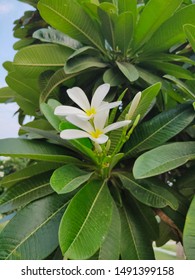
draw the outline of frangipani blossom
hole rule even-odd
[[[63,131],[60,133],[60,137],[67,140],[73,139],[84,138],[89,138],[93,141],[99,144],[102,144],[107,142],[108,138],[109,137],[105,134],[113,130],[115,130],[125,126],[129,125],[131,121],[129,120],[122,121],[114,123],[105,127],[104,128],[108,115],[109,110],[107,112],[96,114],[94,118],[94,126],[88,121],[83,120],[79,118],[76,116],[70,115],[66,118],[69,122],[82,129],[83,130],[75,129],[67,129]]]
[[[68,89],[67,92],[68,95],[81,109],[73,107],[74,106],[68,106],[62,105],[55,108],[54,114],[62,116],[66,116],[73,115],[84,120],[88,120],[92,118],[98,113],[101,111],[108,110],[115,107],[119,106],[121,103],[121,101],[113,102],[109,103],[103,101],[105,97],[108,93],[110,88],[110,84],[103,84],[98,87],[95,92],[93,96],[90,104],[86,95],[82,89],[78,87],[73,87],[72,89]]]

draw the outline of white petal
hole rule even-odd
[[[103,104],[98,108],[98,112],[102,110],[109,109],[111,109],[117,107],[122,104],[122,101],[115,101],[117,102],[112,102],[110,103],[106,102]]]
[[[78,87],[74,87],[72,88],[67,90],[67,93],[70,98],[80,107],[85,111],[85,110],[89,110],[90,108],[90,104],[88,100],[86,95],[82,89]]]
[[[98,138],[94,138],[91,136],[89,136],[90,139],[95,142],[99,144],[102,144],[107,142],[108,140],[108,136],[104,134],[100,135]]]
[[[94,123],[95,129],[103,130],[104,127],[107,120],[109,114],[109,110],[106,109],[99,112],[100,113],[95,114],[94,119]]]
[[[60,137],[67,140],[82,138],[86,138],[87,137],[88,139],[90,135],[86,132],[81,130],[73,129],[67,129],[65,130],[64,130],[60,133]]]
[[[131,121],[129,120],[124,120],[126,121],[122,121],[114,123],[106,127],[105,127],[103,131],[105,132],[103,133],[106,133],[110,131],[118,129],[127,125],[131,123]]]
[[[91,105],[91,107],[95,107],[95,108],[99,107],[105,97],[109,91],[110,87],[110,85],[108,84],[102,84],[104,85],[100,85],[96,90],[92,98]]]
[[[79,118],[76,116],[72,115],[68,115],[66,118],[69,122],[82,129],[85,131],[89,132],[94,131],[93,127],[92,126],[89,122]]]
[[[63,106],[59,106],[55,108],[54,114],[57,115],[63,116],[72,115],[81,115],[85,116],[86,115],[85,112],[84,112],[80,109],[70,106],[65,106],[61,105]]]

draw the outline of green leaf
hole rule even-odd
[[[157,83],[149,87],[142,91],[141,99],[139,103],[139,105],[136,109],[134,115],[135,117],[132,118],[132,121],[135,121],[136,116],[140,114],[141,118],[143,118],[152,107],[154,104],[154,102],[155,98],[159,91],[161,87],[161,83]],[[111,146],[109,152],[112,153],[120,140],[121,136],[121,129],[119,129],[115,131],[110,133]],[[129,110],[131,103],[123,110],[123,111],[120,116],[119,115],[118,121],[121,121],[125,119],[125,117]]]
[[[10,88],[14,90],[19,96],[37,106],[38,106],[39,94],[38,88],[37,81],[36,79],[29,78],[29,77],[24,79],[23,75],[22,75],[19,73],[15,72],[10,72],[6,78],[6,81]]]
[[[86,70],[90,68],[92,69],[103,68],[107,67],[107,64],[102,62],[99,58],[95,57],[91,57],[86,55],[84,55],[79,57],[75,57],[71,59],[70,59],[65,63],[64,70],[66,74],[72,74],[80,72]]]
[[[73,0],[67,0],[63,1],[57,0],[41,0],[38,4],[38,8],[41,15],[45,21],[55,28],[73,38],[83,43],[87,44],[91,44],[99,49],[104,53],[105,52],[100,35],[97,28],[95,24],[89,16],[78,2]]]
[[[106,183],[98,180],[89,183],[78,192],[74,197],[68,207],[62,219],[60,226],[59,234],[60,246],[63,254],[66,258],[73,259],[86,259],[92,256],[99,248],[104,239],[104,238],[108,231],[110,224],[112,216],[113,203]]]
[[[117,12],[116,6],[111,3],[103,2],[98,7],[98,12],[101,26],[102,32],[106,41],[107,41],[113,50],[117,49],[116,48],[115,40],[114,25],[114,20],[117,15],[116,16]]]
[[[4,103],[8,102],[12,100],[12,102],[15,97],[15,91],[14,91],[9,87],[4,87],[0,89],[0,103]]]
[[[35,140],[17,139],[7,138],[9,139],[0,139],[0,154],[3,156],[10,156],[15,157],[28,158],[32,159],[52,162],[69,163],[75,163],[75,164],[80,162],[79,160],[71,156],[66,155],[67,152],[65,148],[52,144],[48,143],[44,141]]]
[[[195,235],[195,223],[194,219],[195,211],[195,195],[194,197],[189,208],[189,210],[187,214],[184,229],[184,233],[183,231],[184,237],[183,235],[184,248],[185,254],[188,260],[194,260],[195,258],[195,247],[194,243]]]
[[[113,210],[111,223],[104,241],[103,242],[100,248],[99,256],[99,260],[117,260],[119,259],[120,251],[120,245],[121,225],[119,212],[115,204],[113,204]]]
[[[26,167],[21,170],[17,171],[6,176],[1,180],[1,185],[4,187],[8,188],[19,182],[29,178],[35,175],[37,175],[45,172],[51,170],[53,170],[61,166],[61,164],[50,162],[36,162]]]
[[[129,204],[127,200],[123,208],[120,209],[121,225],[121,256],[122,260],[143,260],[154,259],[154,254],[152,248],[151,242],[148,237],[146,233],[145,235],[144,229],[142,225],[143,220],[137,219],[137,214],[134,210]]]
[[[49,255],[57,248],[58,244],[58,229],[61,218],[66,207],[67,202],[70,197],[66,197],[57,195],[51,195],[44,198],[34,202],[30,204],[26,207],[18,212],[7,225],[0,234],[0,260],[38,260],[43,259]]]
[[[44,89],[41,93],[40,98],[40,103],[45,103],[49,96],[57,86],[64,82],[69,80],[75,77],[76,76],[75,74],[69,75],[66,74],[64,70],[64,68],[60,69],[54,73],[47,83]]]
[[[35,77],[39,75],[41,73],[47,70],[55,70],[59,68],[59,67],[63,67],[66,60],[72,53],[72,49],[53,44],[38,44],[40,45],[36,45],[25,47],[27,48],[22,48],[15,56],[13,64],[15,71],[19,71],[21,75]]]
[[[16,209],[26,205],[32,201],[48,195],[52,193],[53,191],[49,183],[51,172],[46,172],[48,173],[43,173],[40,175],[32,176],[32,177],[22,181],[23,182],[19,182],[4,192],[0,197],[0,213],[4,213],[15,210]]]
[[[124,83],[125,82],[125,78],[124,76],[119,69],[113,68],[111,68],[106,70],[103,76],[103,80],[105,83],[109,83],[111,87],[112,86],[119,86],[119,85]]]
[[[155,184],[151,183],[150,181],[142,180],[139,181],[135,180],[133,176],[127,173],[123,172],[124,173],[117,173],[117,174],[121,181],[124,187],[139,201],[146,205],[156,208],[162,208],[166,206],[170,206],[172,208],[176,210],[178,207],[178,202],[177,200],[171,192],[167,189]]]
[[[39,39],[41,41],[50,43],[54,43],[68,47],[74,50],[82,47],[82,45],[79,41],[75,40],[61,32],[52,28],[44,28],[38,30],[33,33],[33,38]]]
[[[186,24],[185,26],[184,24],[184,30],[188,40],[189,40],[190,43],[195,53],[195,26],[190,24]]]
[[[147,51],[151,53],[156,52],[164,51],[177,44],[180,44],[185,42],[186,40],[186,36],[183,30],[183,26],[186,24],[190,24],[195,25],[195,16],[194,18],[195,10],[195,5],[193,4],[185,7],[179,10],[162,25],[157,31],[146,45],[144,48],[144,52]]]
[[[42,112],[51,125],[55,128],[55,130],[59,131],[59,126],[62,120],[62,118],[56,115],[54,115],[54,111],[56,106],[62,105],[59,102],[53,99],[50,99],[46,105],[46,103],[42,103],[40,104],[40,108]]]
[[[168,0],[164,1],[158,0],[150,0],[145,7],[143,11],[140,16],[136,29],[134,40],[134,46],[136,49],[139,48],[150,39],[156,30],[167,20],[173,15],[177,8],[181,5],[182,1],[183,0]]]
[[[51,177],[50,183],[52,188],[59,194],[62,194],[70,192],[77,188],[87,181],[88,181],[91,176],[94,173],[89,173],[78,168],[73,165],[65,165],[55,170]]]
[[[135,0],[120,0],[119,2],[118,0],[118,5],[119,13],[130,12],[133,14],[133,19],[134,17],[133,23],[134,27],[136,25],[137,17],[137,1]]]
[[[176,142],[170,144],[164,145],[156,148],[143,154],[136,160],[134,165],[133,170],[134,177],[138,179],[150,177],[161,174],[168,171],[178,167],[184,164],[190,160],[195,159],[195,142]]]
[[[143,151],[151,149],[160,145],[164,143],[180,132],[191,123],[194,119],[194,111],[191,104],[186,106],[186,105],[181,105],[171,110],[163,112],[155,117],[149,121],[143,123],[136,127],[130,139],[126,143],[124,147],[124,152],[126,157],[133,157]]]
[[[139,74],[135,66],[128,62],[117,62],[116,60],[116,63],[118,67],[120,70],[129,81],[132,82],[136,81],[139,77]]]
[[[127,51],[129,47],[131,41],[133,37],[134,27],[134,18],[132,13],[130,12],[126,12],[119,15],[115,22],[114,30],[115,36],[115,43],[117,48],[124,54],[126,54]]]

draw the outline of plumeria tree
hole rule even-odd
[[[25,168],[7,176],[0,181],[4,192],[0,197],[0,213],[10,220],[0,234],[0,259],[154,259],[153,242],[159,247],[171,239],[183,244],[186,258],[195,259],[194,233],[195,224],[192,218],[195,210],[194,187],[194,163],[195,153],[194,132],[194,94],[195,82],[194,76],[195,24],[195,5],[192,1],[173,0],[167,1],[153,0],[147,1],[125,0],[115,1],[81,0],[25,0],[36,9],[31,12],[26,12],[22,18],[15,22],[15,36],[21,39],[13,46],[18,50],[12,62],[5,62],[4,67],[9,71],[6,79],[8,86],[0,90],[0,98],[2,102],[17,102],[19,106],[19,121],[21,125],[18,139],[0,139],[0,155],[30,159]],[[33,120],[24,125],[25,115],[33,116]]]

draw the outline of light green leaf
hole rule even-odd
[[[46,172],[48,173],[43,173],[40,175],[32,176],[32,177],[22,181],[23,182],[19,182],[4,192],[0,197],[0,213],[4,213],[15,210],[16,209],[26,205],[32,201],[48,195],[52,193],[53,191],[49,183],[51,172]]]
[[[46,103],[42,103],[40,104],[40,108],[42,112],[50,124],[54,127],[56,131],[59,131],[59,126],[63,118],[53,114],[55,109],[54,107],[61,105],[59,102],[53,99],[50,99],[46,105]]]
[[[190,43],[195,53],[195,26],[190,24],[186,24],[185,26],[184,24],[184,30],[188,40],[189,40]]]
[[[58,229],[60,221],[67,204],[67,201],[71,198],[57,195],[51,195],[36,201],[32,203],[17,213],[2,231],[0,234],[0,260],[38,260],[46,258],[49,255],[57,248],[58,244]]]
[[[168,171],[178,167],[184,164],[190,160],[195,159],[195,142],[176,142],[170,144],[164,145],[156,148],[143,154],[136,160],[134,165],[133,170],[134,177],[138,179],[150,177],[161,174]]]
[[[133,23],[134,27],[136,25],[137,17],[137,0],[119,0],[118,3],[118,5],[119,13],[130,12],[133,14],[133,19],[134,17]]]
[[[100,248],[99,255],[99,260],[117,260],[119,259],[120,251],[120,245],[121,225],[119,212],[114,202],[113,205],[113,210],[111,223],[104,241],[103,242]]]
[[[7,139],[0,139],[0,155],[5,156],[19,157],[23,158],[27,158],[52,162],[69,163],[75,163],[75,164],[80,162],[79,160],[71,156],[66,155],[68,151],[64,148],[53,144],[48,143],[45,141],[36,140],[16,139],[9,138]]]
[[[143,11],[140,16],[136,29],[134,40],[134,46],[136,49],[139,48],[151,38],[154,33],[166,20],[170,18],[181,4],[183,0],[168,0],[164,1],[158,0],[150,0],[145,7]]]
[[[148,182],[145,180],[141,180],[139,181],[135,180],[133,176],[127,173],[123,172],[124,173],[117,173],[117,174],[121,181],[124,187],[139,201],[146,205],[156,208],[162,208],[168,205],[172,208],[176,210],[177,209],[179,205],[177,200],[171,192],[167,189],[157,185],[150,183],[152,182]]]
[[[99,248],[104,239],[104,238],[108,231],[110,224],[112,216],[113,202],[106,183],[98,180],[89,183],[78,192],[71,201],[62,219],[60,226],[59,234],[60,246],[63,254],[66,258],[73,259],[86,259],[92,256]]]
[[[89,173],[76,167],[73,165],[65,165],[55,170],[51,177],[50,183],[52,188],[59,194],[64,194],[72,191],[80,186],[84,183],[89,180],[89,179],[93,173]]]
[[[184,248],[185,254],[188,260],[194,260],[195,258],[195,242],[194,244],[195,236],[195,223],[194,219],[195,211],[195,195],[194,198],[193,198],[187,214],[184,229],[184,233],[183,231],[184,237],[183,235]]]
[[[105,52],[100,35],[97,29],[95,24],[82,7],[77,1],[71,0],[64,0],[63,2],[60,0],[41,0],[38,4],[38,8],[41,15],[45,21],[55,28],[73,38],[83,43],[87,44],[91,44],[99,49],[104,53]]]
[[[15,97],[15,91],[8,87],[4,87],[0,89],[0,103],[6,103],[10,101],[13,101]]]
[[[62,165],[58,163],[48,162],[36,162],[26,167],[21,170],[15,172],[5,176],[1,181],[1,185],[4,187],[8,188],[19,182],[29,178],[35,175],[37,175],[45,172],[51,170],[53,170],[61,166]]]
[[[59,31],[52,28],[45,28],[37,30],[33,34],[33,38],[39,39],[41,41],[50,43],[54,43],[68,47],[74,50],[82,47],[82,45],[79,41],[75,40],[63,33]]]
[[[130,82],[132,82],[136,81],[139,77],[139,73],[136,68],[135,66],[130,63],[126,62],[117,62],[116,60],[116,63],[118,67],[125,76]]]
[[[27,76],[36,77],[41,73],[47,70],[56,70],[61,67],[63,67],[66,60],[72,53],[73,51],[69,48],[53,44],[38,44],[40,45],[35,45],[29,46],[25,48],[22,48],[15,56],[13,64],[15,71],[19,71],[21,75]]]
[[[190,24],[195,25],[195,16],[194,18],[195,10],[195,4],[192,4],[180,9],[161,26],[146,45],[143,50],[151,53],[156,52],[164,51],[177,44],[185,43],[186,39],[186,34],[184,33],[183,26],[186,24]]]
[[[145,150],[151,149],[160,145],[164,143],[180,132],[184,129],[194,120],[195,116],[194,111],[191,104],[189,105],[181,105],[171,110],[163,112],[156,116],[152,119],[137,126],[129,140],[126,143],[124,147],[124,152],[126,157],[134,156]]]

